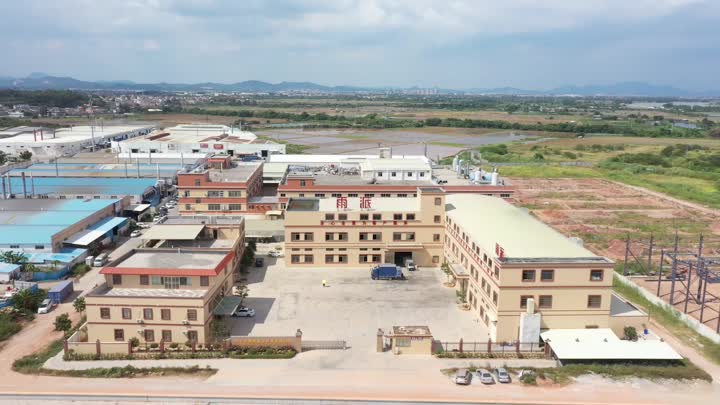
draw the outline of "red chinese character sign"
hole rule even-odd
[[[500,260],[504,260],[505,256],[504,250],[497,242],[495,246],[495,251],[496,255]]]
[[[346,209],[348,208],[347,199],[346,197],[338,197],[336,200],[336,208],[339,209]]]
[[[372,207],[372,202],[371,198],[367,197],[362,197],[360,200],[360,209],[371,209]]]

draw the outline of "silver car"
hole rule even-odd
[[[456,374],[454,378],[454,382],[459,385],[467,385],[471,384],[472,378],[472,374],[469,370],[465,369],[461,369],[456,372]]]
[[[482,369],[477,372],[479,377],[482,384],[494,384],[495,380],[492,375],[489,371],[485,369]]]
[[[510,383],[511,381],[510,375],[507,372],[505,368],[499,367],[501,368],[495,368],[494,373],[496,378],[499,383]]]

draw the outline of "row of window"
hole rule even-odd
[[[540,282],[550,282],[554,281],[555,270],[545,269],[547,270],[540,270]],[[523,282],[536,282],[536,270],[523,270],[521,278]],[[589,281],[597,281],[595,282],[603,281],[604,274],[604,270],[590,270]]]
[[[163,286],[167,289],[177,289],[183,287],[187,287],[192,285],[191,278],[187,277],[167,276],[157,276],[139,275],[139,281],[140,285],[148,285]],[[123,275],[119,274],[112,274],[112,281],[113,285],[118,286],[123,284]],[[200,276],[199,278],[200,286],[209,286],[209,276]]]
[[[154,308],[142,308],[142,320],[154,320]],[[185,321],[197,321],[197,309],[187,309]],[[132,320],[132,308],[124,307],[121,310],[121,318],[125,320]],[[172,320],[171,317],[171,310],[167,308],[160,309],[160,319],[166,321]],[[100,319],[111,319],[111,311],[109,307],[100,307]]]
[[[155,333],[153,329],[145,329],[142,334],[145,341],[148,342],[155,342]],[[171,330],[161,330],[161,335],[162,341],[167,342],[173,342],[173,337]],[[125,341],[125,333],[124,329],[114,329],[114,341]],[[187,331],[187,340],[197,342],[198,336],[196,331]]]
[[[348,241],[349,237],[347,232],[325,232],[325,241]],[[382,241],[382,233],[376,232],[362,232],[358,234],[358,239],[361,241]],[[415,241],[415,232],[393,232],[393,241]],[[314,233],[308,232],[310,233],[291,232],[291,241],[314,241]],[[439,242],[441,238],[439,234],[433,234],[433,242]]]
[[[539,295],[537,299],[538,308],[543,309],[548,309],[552,308],[553,302],[553,295]],[[587,308],[600,308],[602,304],[602,295],[588,295],[587,300]],[[522,295],[520,298],[520,308],[527,308],[527,301],[530,299],[534,299],[534,295]]]
[[[376,254],[360,254],[358,257],[358,263],[382,263],[382,255]],[[291,263],[296,264],[314,264],[314,255],[291,255]],[[347,263],[347,255],[325,255],[325,263]]]
[[[337,219],[339,221],[344,221],[348,220],[348,214],[344,213],[340,213],[336,215],[333,213],[325,213],[325,221],[333,221]],[[404,217],[405,220],[412,221],[416,220],[416,215],[413,213],[407,213]],[[358,220],[363,221],[370,220],[370,214],[363,213],[359,215]],[[394,213],[393,216],[393,220],[403,220],[403,213]],[[373,220],[382,220],[382,214],[378,213],[375,213],[371,215]],[[439,216],[437,216],[438,220],[437,222],[440,222]]]

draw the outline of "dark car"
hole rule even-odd
[[[264,265],[264,261],[263,258],[257,257],[259,258],[255,258],[255,267],[262,267]]]

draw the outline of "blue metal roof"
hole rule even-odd
[[[126,195],[142,195],[148,188],[156,185],[157,181],[154,179],[142,178],[138,179],[130,178],[107,178],[79,177],[75,178],[71,177],[33,177],[32,180],[26,171],[26,184],[25,189],[27,194],[31,194],[34,188],[34,194],[75,194]],[[10,177],[10,186],[13,194],[23,194],[23,185],[21,177]]]
[[[138,166],[134,163],[127,163],[127,172],[124,163],[58,163],[57,166],[53,163],[37,163],[25,168],[12,169],[9,174],[12,176],[18,175],[24,171],[28,177],[31,173],[35,176],[55,176],[57,172],[61,176],[86,176],[91,177],[107,175],[114,176],[122,176],[126,174],[130,177],[136,176],[138,172]],[[140,175],[146,177],[155,177],[159,169],[160,177],[174,177],[181,168],[180,164],[172,164],[160,163],[158,164],[140,163]]]
[[[0,263],[0,273],[10,273],[14,272],[20,268],[20,265],[1,262]]]
[[[66,240],[65,243],[73,245],[87,246],[99,239],[116,227],[123,226],[128,222],[128,218],[114,217],[110,217],[104,219],[82,231],[77,233]]]

